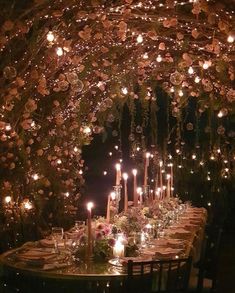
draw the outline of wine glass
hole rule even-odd
[[[63,238],[63,232],[64,232],[62,227],[52,227],[52,239],[54,240],[54,244],[55,252],[57,253],[59,252],[58,247],[58,242],[62,240]]]

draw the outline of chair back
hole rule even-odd
[[[131,260],[128,261],[128,267],[127,292],[132,293],[139,293],[162,292],[184,292],[187,290],[191,268],[192,258],[188,256],[188,258],[169,260],[155,260],[138,262],[134,262]]]

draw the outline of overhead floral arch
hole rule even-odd
[[[234,103],[235,99],[234,78],[234,21],[234,11],[215,1],[192,1],[122,0],[118,1],[92,0],[75,1],[71,0],[52,1],[36,0],[15,4],[10,15],[6,13],[10,8],[7,0],[1,10],[1,21],[0,50],[1,57],[0,72],[1,95],[0,106],[0,155],[1,177],[0,182],[5,224],[14,223],[32,207],[36,216],[44,218],[41,207],[52,200],[66,208],[62,211],[58,208],[56,216],[76,213],[74,206],[80,195],[80,187],[83,182],[82,173],[83,161],[81,155],[82,145],[90,143],[93,134],[104,132],[106,122],[112,123],[115,119],[121,121],[123,105],[127,105],[133,118],[132,126],[135,130],[136,102],[142,110],[143,117],[140,128],[150,127],[152,131],[153,143],[157,145],[157,121],[159,88],[163,89],[167,96],[169,113],[175,120],[174,126],[170,125],[168,131],[168,141],[171,135],[176,135],[175,146],[180,147],[184,113],[192,97],[196,101],[195,112],[198,118],[203,112],[208,114],[210,139],[207,152],[213,151],[214,146],[229,149],[229,157],[233,156],[233,142],[234,132],[226,128],[222,119],[234,119]],[[186,126],[189,131],[195,128],[194,123],[189,122]],[[217,127],[211,127],[215,120]],[[48,219],[53,216],[49,212]]]

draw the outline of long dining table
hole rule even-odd
[[[127,271],[123,268],[129,259],[125,257],[118,259],[118,263],[115,258],[104,262],[93,261],[72,261],[70,255],[64,250],[59,253],[55,253],[52,248],[44,245],[45,241],[37,241],[35,242],[28,242],[16,249],[8,251],[0,256],[0,260],[2,275],[4,283],[4,292],[23,292],[21,293],[52,292],[119,292],[119,287],[125,280],[127,276]],[[140,247],[138,256],[130,258],[133,260],[166,259],[174,259],[188,257],[190,254],[195,262],[199,260],[207,217],[207,211],[203,208],[189,207],[179,218],[176,222],[164,229],[156,239],[152,239],[146,244]],[[100,291],[94,290],[94,286],[101,289]]]

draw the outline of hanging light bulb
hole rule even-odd
[[[35,175],[34,173],[32,177],[35,181],[39,179],[39,175],[35,173]]]
[[[202,66],[203,68],[203,69],[207,70],[211,65],[211,61],[205,61]]]
[[[60,47],[59,46],[56,50],[56,53],[59,57],[63,55],[63,49]]]
[[[234,36],[230,35],[227,37],[227,42],[229,43],[233,43],[234,41]]]
[[[162,59],[161,55],[158,55],[156,59],[156,61],[160,63],[162,60]]]
[[[123,88],[122,89],[122,93],[125,95],[129,94],[128,93],[128,89],[125,87]]]
[[[194,69],[190,66],[188,70],[189,75],[190,74],[193,74],[194,73]]]
[[[10,203],[12,199],[11,200],[11,196],[6,196],[5,199],[5,203],[9,204]]]
[[[47,34],[47,39],[49,42],[53,42],[55,38],[55,37],[52,31],[49,31]]]
[[[140,34],[139,34],[136,40],[138,44],[139,43],[142,43],[143,41],[143,36]]]
[[[180,89],[178,93],[181,98],[184,94],[182,90],[181,91]]]
[[[196,82],[194,83],[199,83],[200,81],[200,79],[197,75],[194,80]]]

